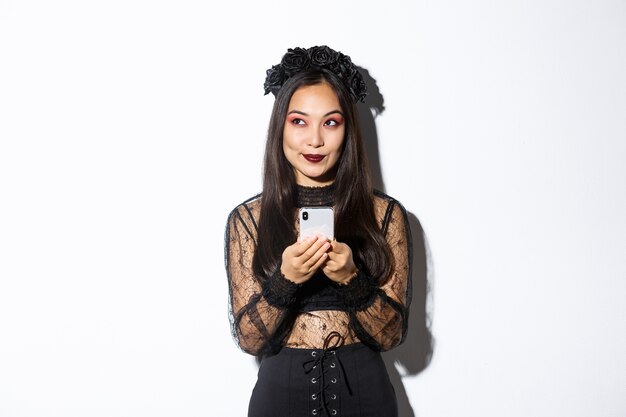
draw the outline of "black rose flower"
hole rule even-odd
[[[281,64],[287,76],[290,76],[301,71],[305,69],[309,66],[309,57],[307,50],[298,47],[293,49],[288,49],[288,52],[284,55],[282,59]]]
[[[352,76],[356,70],[349,57],[340,53],[339,53],[336,61],[330,65],[330,69],[337,75],[341,78],[345,80],[349,80]]]
[[[334,62],[337,58],[338,53],[327,46],[316,46],[309,49],[309,54],[310,60],[312,65],[319,67],[324,67],[328,66]]]
[[[367,94],[367,88],[366,84],[362,78],[361,73],[355,72],[350,81],[349,87],[351,94],[355,100],[355,101],[359,101],[364,102]]]
[[[287,77],[283,68],[281,65],[275,65],[268,69],[266,73],[266,79],[264,84],[265,96],[270,92],[276,96],[279,90],[282,86]]]

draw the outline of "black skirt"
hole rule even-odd
[[[394,417],[398,416],[396,397],[380,353],[372,350],[360,342],[333,349],[305,349],[283,348],[278,354],[261,359],[257,382],[253,390],[249,405],[248,417]]]

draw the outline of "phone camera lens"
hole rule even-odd
[[[305,221],[308,220],[308,212],[304,211],[302,214],[303,221],[304,219]]]

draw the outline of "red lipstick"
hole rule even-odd
[[[325,157],[325,155],[315,154],[303,154],[303,156],[307,161],[315,163],[322,161]]]

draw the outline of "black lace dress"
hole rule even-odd
[[[376,215],[393,256],[393,273],[385,279],[368,276],[361,272],[346,285],[338,285],[319,272],[304,284],[298,285],[288,280],[278,271],[272,276],[258,277],[252,273],[252,260],[255,250],[261,195],[257,195],[236,207],[229,215],[225,237],[225,256],[230,298],[230,316],[232,332],[239,347],[246,352],[262,358],[258,381],[251,399],[249,416],[292,416],[307,415],[363,416],[395,416],[395,398],[379,352],[393,348],[402,342],[406,334],[411,290],[411,237],[406,212],[398,201],[377,191],[373,202]],[[297,206],[333,206],[334,187],[298,187]]]

